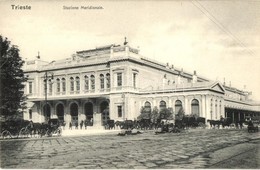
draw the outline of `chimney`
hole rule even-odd
[[[229,85],[231,88],[231,82],[230,80]]]
[[[197,77],[196,72],[195,70],[192,78],[192,83],[196,83],[197,81]]]
[[[224,80],[223,85],[226,85],[225,81],[225,77]]]
[[[166,68],[169,68],[169,63],[167,63],[166,66]]]
[[[38,56],[35,57],[38,59],[40,59],[40,52],[38,50]]]

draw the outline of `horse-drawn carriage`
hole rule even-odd
[[[251,117],[247,119],[246,120],[248,127],[247,128],[249,133],[252,132],[258,132],[259,130],[258,126],[260,125],[260,117],[258,116],[254,116],[256,117]]]
[[[107,120],[106,124],[105,125],[105,129],[112,130],[110,129],[115,129],[115,121],[113,120]]]
[[[184,115],[182,119],[176,119],[175,122],[175,126],[180,129],[189,128],[205,128],[205,118],[203,117],[196,117],[192,115],[193,116],[189,115]]]
[[[62,131],[62,130],[60,127],[60,123],[58,119],[51,119],[47,122],[49,123],[33,123],[32,121],[24,120],[10,120],[3,122],[1,122],[1,137],[4,138],[16,138],[33,136],[38,135],[41,137],[44,136],[51,136],[55,135],[60,136]]]
[[[50,136],[48,137],[55,136],[61,136],[62,130],[60,126],[60,123],[58,119],[50,119],[47,124],[44,124],[44,122],[41,126],[40,132],[41,136]]]
[[[23,120],[6,120],[8,121],[1,122],[1,137],[4,138],[13,138],[24,137],[28,137],[31,133],[31,129],[32,123],[31,121]]]

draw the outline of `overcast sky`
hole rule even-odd
[[[191,72],[196,69],[198,75],[203,76],[212,80],[218,80],[223,82],[224,76],[227,84],[231,81],[231,85],[242,90],[246,84],[246,90],[252,91],[255,99],[260,100],[260,5],[260,1],[185,1],[136,1],[132,2],[128,1],[91,1],[42,1],[38,2],[30,1],[18,1],[0,2],[0,33],[14,44],[19,46],[22,58],[33,59],[40,50],[41,59],[49,61],[56,60],[69,57],[77,51],[84,50],[98,46],[113,44],[122,44],[126,36],[130,46],[139,48],[142,55],[159,61],[164,63],[168,62],[178,68],[182,68],[186,71]],[[76,7],[87,6],[100,6],[104,9],[98,10],[64,10],[63,6],[72,6]],[[18,5],[29,5],[33,8],[30,10],[12,10],[11,4]]]

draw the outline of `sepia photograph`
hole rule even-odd
[[[7,169],[260,169],[260,0],[223,0],[219,1],[205,0],[96,0],[6,0],[0,2],[0,78],[0,169]]]

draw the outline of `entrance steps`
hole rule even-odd
[[[87,129],[83,128],[84,129],[68,129],[62,130],[62,134],[60,135],[65,136],[80,136],[91,135],[108,134],[117,134],[122,130],[105,130],[104,127],[93,127],[95,126],[89,127],[88,125]]]

